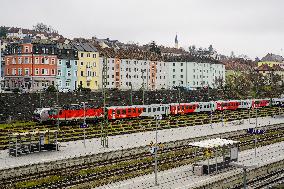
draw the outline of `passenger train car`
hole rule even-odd
[[[141,105],[125,106],[114,106],[106,107],[106,115],[105,115],[108,120],[129,119],[140,117],[153,117],[159,115],[165,116],[172,115],[172,116],[179,115],[196,113],[203,112],[225,111],[226,110],[231,111],[235,111],[241,109],[250,109],[266,107],[271,105],[276,106],[283,106],[284,102],[284,98],[273,98],[272,100],[268,99],[257,99],[221,101],[201,102],[180,103],[162,104]],[[62,122],[68,122],[79,121],[84,119],[89,120],[96,120],[104,117],[104,111],[102,107],[95,107],[90,105],[86,105],[85,109],[82,105],[74,104],[69,106],[65,106],[61,108],[38,108],[34,111],[34,115],[33,117],[35,121],[42,122],[59,120]]]

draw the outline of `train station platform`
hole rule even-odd
[[[9,156],[8,150],[4,150],[0,151],[0,170],[15,167],[23,166],[33,164],[53,161],[100,153],[126,149],[149,145],[151,141],[155,141],[155,131],[148,131],[148,132],[128,134],[122,135],[112,136],[108,137],[109,148],[102,148],[100,138],[86,139],[86,148],[82,140],[66,142],[60,143],[60,151],[30,154],[19,157],[15,157]],[[250,128],[255,127],[255,124],[249,124],[249,120],[245,120],[242,124],[238,125],[234,122],[220,123],[213,123],[211,128],[210,124],[176,128],[160,130],[158,132],[158,142],[161,143],[192,138],[235,131],[242,130]],[[262,118],[258,118],[258,127],[262,126],[276,124],[284,123],[284,118],[260,117]],[[252,122],[256,119],[251,119]]]
[[[155,186],[155,178],[154,173],[119,182],[113,183],[96,188],[99,189],[150,189],[185,189],[202,186],[213,182],[221,179],[228,178],[239,173],[242,173],[242,169],[238,168],[233,168],[227,171],[224,171],[220,173],[209,175],[198,176],[193,174],[192,169],[192,165],[188,165],[169,170],[158,172],[158,186]],[[238,163],[246,166],[255,165],[258,167],[280,161],[284,159],[284,142],[280,142],[282,143],[277,143],[266,146],[261,147],[257,149],[257,155],[255,158],[254,149],[243,151],[239,153]]]

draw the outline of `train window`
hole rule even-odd
[[[133,113],[136,113],[136,109],[133,109]]]
[[[202,109],[202,105],[201,106],[200,104],[199,109]]]
[[[181,109],[184,110],[184,106],[181,106]]]
[[[143,108],[143,112],[146,112],[146,108]]]
[[[148,112],[151,112],[151,108],[148,108]]]
[[[192,109],[192,106],[189,106],[189,109]]]
[[[186,109],[189,109],[189,106],[186,106]]]
[[[120,110],[117,110],[117,114],[120,114]]]
[[[160,107],[159,108],[158,106],[157,111],[160,111]]]
[[[179,105],[177,109],[178,109],[179,112],[180,108]]]
[[[128,109],[128,113],[131,113],[131,109]]]
[[[122,114],[126,114],[126,110],[124,108],[122,111]]]
[[[138,109],[138,113],[141,113],[143,111],[140,109]]]
[[[153,108],[153,112],[157,111],[156,110],[156,108]]]

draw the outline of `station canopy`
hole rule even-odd
[[[218,147],[229,146],[239,143],[238,141],[228,140],[226,139],[217,138],[213,139],[210,139],[202,141],[189,143],[190,146],[193,146],[203,148],[214,148]]]

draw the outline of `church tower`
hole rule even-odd
[[[175,40],[175,48],[179,49],[178,48],[178,40],[177,35],[176,33]]]

